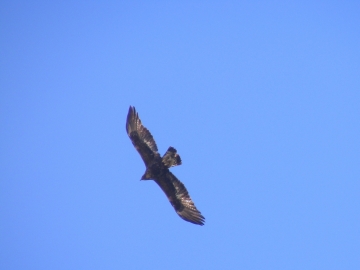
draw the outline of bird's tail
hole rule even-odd
[[[167,151],[162,158],[162,161],[165,166],[169,168],[174,166],[181,165],[182,163],[180,156],[177,153],[176,149],[172,147],[169,147]]]

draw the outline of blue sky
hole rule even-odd
[[[353,1],[228,1],[6,1],[0,7],[1,54],[0,69],[0,170],[0,265],[5,269],[360,269],[360,215],[360,3]],[[193,200],[206,219],[206,226],[196,226],[179,218],[158,186],[152,181],[138,181],[144,172],[144,164],[125,133],[126,114],[130,105],[135,106],[143,123],[152,133],[162,154],[170,146],[176,147],[184,163],[171,171],[186,185]]]

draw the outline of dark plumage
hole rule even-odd
[[[177,213],[181,218],[189,222],[200,225],[204,225],[205,219],[197,209],[190,197],[186,188],[169,170],[170,167],[180,165],[181,163],[181,159],[175,148],[171,147],[170,146],[162,158],[158,152],[157,146],[149,130],[143,126],[137,112],[134,107],[130,106],[126,123],[126,130],[129,137],[145,163],[146,171],[140,180],[154,180],[164,192]]]

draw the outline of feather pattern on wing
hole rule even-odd
[[[169,170],[164,177],[165,177],[167,181],[162,181],[166,183],[170,183],[167,186],[171,183],[174,188],[167,187],[167,189],[165,189],[158,183],[163,190],[167,196],[170,202],[173,206],[178,215],[183,219],[189,222],[200,225],[204,225],[205,219],[201,214],[201,212],[197,209],[190,196],[186,188],[181,181],[176,178]],[[157,182],[159,181],[154,180]]]
[[[156,143],[148,129],[142,125],[141,121],[134,107],[130,106],[127,118],[126,125],[126,129],[127,133],[133,144],[141,156],[146,166],[153,160],[155,156],[159,156],[158,149]]]

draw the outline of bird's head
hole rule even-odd
[[[146,170],[144,174],[141,178],[140,180],[151,180],[152,179],[152,175],[150,171],[148,170]]]

